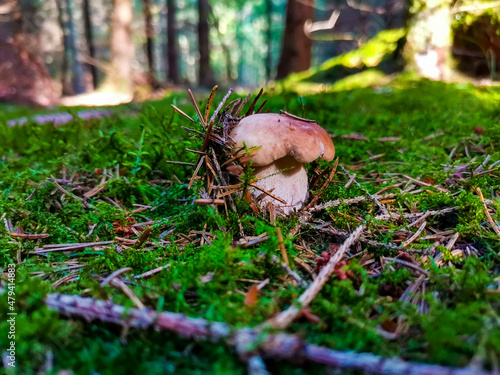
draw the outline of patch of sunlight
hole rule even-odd
[[[297,82],[294,86],[294,87],[293,91],[297,92],[300,96],[303,96],[319,94],[327,92],[331,90],[331,85],[326,84],[324,83],[302,82]]]
[[[359,68],[366,67],[371,68],[376,66],[388,55],[392,53],[396,50],[398,41],[406,35],[406,29],[396,29],[392,30],[386,30],[382,31],[359,48],[328,60],[319,66],[300,73],[294,73],[282,81],[282,88],[286,90],[291,90],[296,91],[297,82],[305,81],[316,74],[333,68],[339,66],[343,66],[349,68]]]
[[[65,106],[113,106],[125,103],[132,101],[133,95],[114,92],[95,92],[82,94],[78,95],[62,97],[58,104]]]
[[[376,69],[370,69],[363,72],[351,75],[340,80],[336,82],[332,86],[329,92],[335,92],[348,90],[352,90],[358,88],[363,88],[370,87],[378,85],[384,85],[388,83],[392,80],[392,77],[388,76]]]

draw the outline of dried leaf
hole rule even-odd
[[[395,322],[391,319],[385,319],[382,323],[381,325],[384,330],[391,333],[395,333],[398,327],[397,323]]]
[[[425,177],[424,180],[425,183],[432,185],[436,184],[435,183],[433,179],[429,177]]]
[[[227,171],[232,174],[232,175],[239,176],[243,173],[243,169],[241,166],[237,165],[231,165],[226,167]]]
[[[258,297],[259,289],[257,285],[253,285],[248,291],[245,296],[244,303],[245,305],[250,306],[255,306],[255,305],[257,302]]]
[[[306,319],[311,323],[316,324],[322,324],[323,322],[321,318],[311,312],[310,307],[304,307],[306,308],[302,308],[301,312],[302,316]]]

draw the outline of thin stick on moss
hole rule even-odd
[[[192,133],[202,137],[204,137],[205,134],[196,130],[183,126],[181,126],[181,129],[190,133]]]
[[[292,305],[286,310],[280,313],[268,321],[263,325],[268,325],[274,328],[284,329],[290,325],[300,314],[301,309],[309,305],[319,293],[334,272],[336,266],[353,243],[357,241],[365,228],[365,225],[360,225],[346,240],[328,262],[321,270],[314,281],[310,285],[307,289],[297,300],[298,303]]]
[[[427,224],[427,223],[425,220],[422,224],[415,233],[415,234],[410,237],[402,246],[405,247],[409,246],[409,245],[417,239],[425,228]]]
[[[75,199],[79,200],[83,203],[86,208],[88,205],[84,199],[66,191],[57,181],[53,175],[51,175],[51,178],[52,180],[55,184],[57,189],[61,191],[64,195],[68,195]]]
[[[157,267],[151,270],[138,275],[134,275],[133,277],[134,279],[138,279],[147,278],[155,274],[160,272],[165,269],[168,269],[170,266],[170,264],[167,264],[163,266]]]
[[[191,178],[187,188],[188,190],[191,189],[192,185],[193,184],[198,173],[202,165],[205,160],[206,156],[204,154],[203,156],[199,155],[201,156],[197,164],[194,172]]]
[[[307,209],[308,212],[316,212],[330,207],[334,207],[339,206],[343,204],[355,204],[363,202],[367,200],[367,196],[357,196],[357,197],[346,199],[338,199],[331,201],[326,202]],[[398,196],[398,194],[392,193],[381,195],[377,196],[382,200],[386,199],[390,199]]]
[[[137,243],[133,246],[137,249],[139,249],[149,238],[152,232],[152,228],[149,226],[147,226],[141,234],[137,241]]]
[[[402,175],[402,177],[409,181],[410,181],[419,186],[426,187],[433,187],[437,190],[446,193],[450,193],[450,191],[446,189],[439,186],[433,185],[430,184],[413,178],[406,175]]]
[[[490,225],[494,231],[497,236],[500,236],[500,229],[491,216],[488,210],[488,208],[481,190],[478,186],[476,190],[476,191],[480,199],[483,204],[484,211],[487,219]]]
[[[315,123],[316,121],[314,120],[303,118],[292,114],[286,111],[282,110],[280,110],[280,114],[291,118],[294,119],[302,121],[307,122]]]
[[[376,196],[371,194],[365,189],[354,179],[353,178],[353,182],[370,198],[370,200],[377,205],[380,211],[384,214],[388,214],[387,208],[381,204],[378,200]],[[340,167],[347,176],[351,176],[347,170],[342,164]]]
[[[211,104],[215,94],[218,88],[218,85],[215,85],[212,89],[208,99],[207,104],[205,111],[205,116],[204,118],[205,124],[208,124],[210,112]]]
[[[10,236],[13,238],[25,239],[32,240],[36,240],[48,238],[51,235],[44,233],[40,234],[26,233],[10,233]]]
[[[431,213],[427,212],[424,214],[419,218],[412,223],[408,225],[408,227],[412,227],[417,225],[421,223],[423,221],[428,217],[431,215],[429,214]]]
[[[451,251],[453,248],[455,244],[459,237],[460,233],[458,232],[456,232],[449,241],[447,245],[446,246],[447,249]]]
[[[282,256],[284,262],[287,266],[288,267],[290,266],[286,249],[284,243],[284,241],[281,229],[280,227],[277,227],[277,235]]]
[[[383,259],[389,262],[394,262],[402,265],[406,267],[414,270],[419,272],[424,275],[429,276],[429,272],[418,266],[412,263],[396,258],[388,257],[384,257]]]
[[[174,105],[172,103],[171,107],[177,112],[186,118],[193,123],[195,123],[194,119],[193,119],[188,115],[180,109]]]
[[[312,199],[301,211],[306,211],[314,205],[320,199],[322,195],[330,184],[333,179],[334,175],[335,176],[339,161],[339,158],[337,158],[334,165],[331,170],[329,175],[327,179],[322,186],[320,190]]]
[[[208,127],[207,126],[207,125],[204,121],[204,119],[202,115],[192,92],[189,88],[188,91],[187,89],[191,101],[201,123],[204,128]]]
[[[103,287],[109,283],[114,279],[117,277],[118,277],[127,272],[132,270],[132,268],[128,267],[126,267],[115,271],[109,275],[101,281],[100,286]]]
[[[194,153],[200,155],[206,155],[206,152],[202,152],[197,150],[193,150],[188,148],[184,149],[189,152]]]
[[[256,112],[257,113],[261,113],[264,107],[267,102],[267,100],[265,100],[260,106]]]
[[[285,205],[287,204],[287,202],[280,198],[274,195],[270,192],[264,189],[253,183],[251,183],[248,185],[262,192],[266,195],[267,195]]]
[[[203,198],[199,198],[201,199],[196,199],[193,201],[195,204],[204,205],[213,205],[211,204],[218,205],[224,205],[225,202],[224,199],[217,199]]]
[[[220,111],[229,97],[230,97],[233,92],[234,91],[230,88],[219,104],[217,108],[212,115],[209,121],[209,123],[212,123],[216,117],[220,112]]]
[[[66,244],[46,245],[42,248],[36,248],[35,251],[37,253],[54,252],[61,251],[71,251],[84,249],[88,247],[105,246],[109,245],[113,243],[113,241],[101,241],[103,242],[80,243]]]
[[[309,286],[308,282],[301,278],[301,276],[290,268],[275,255],[274,254],[271,258],[272,261],[280,266],[282,270],[294,279],[298,284],[300,286],[303,288],[307,288]]]
[[[120,288],[127,297],[135,304],[138,309],[142,310],[146,308],[146,307],[135,294],[123,281],[117,278],[113,278],[113,279],[109,281],[109,284],[116,287]]]
[[[234,115],[237,116],[238,116],[240,112],[246,104],[251,96],[251,94],[250,92],[242,103],[238,106],[237,110],[236,110]]]
[[[459,209],[459,206],[449,207],[439,210],[430,210],[425,213],[413,213],[401,214],[392,212],[387,214],[381,215],[376,216],[374,219],[384,221],[391,219],[411,219],[419,217],[428,213],[430,217],[431,216],[437,216],[447,214],[458,210]]]
[[[263,337],[261,332],[247,328],[236,330],[224,323],[218,322],[210,322],[206,320],[197,318],[190,318],[182,314],[167,312],[159,313],[149,309],[126,308],[110,301],[104,301],[72,295],[64,295],[53,293],[44,298],[47,306],[61,314],[71,317],[80,317],[90,321],[95,319],[111,323],[142,329],[153,329],[173,332],[183,337],[199,340],[216,342],[223,340],[227,345],[235,347],[237,353],[241,359],[246,361],[257,354],[264,358],[280,359],[295,362],[298,358],[311,362],[348,370],[354,370],[376,374],[396,374],[405,373],[414,375],[435,374],[458,375],[492,375],[494,373],[475,368],[457,368],[403,361],[398,358],[385,358],[369,353],[343,352],[307,343],[295,336],[287,334],[268,334]],[[5,289],[0,289],[1,294]]]
[[[392,243],[384,243],[369,239],[365,237],[360,237],[359,240],[364,243],[370,246],[389,249],[396,250],[405,250],[403,247]],[[349,233],[333,227],[329,224],[327,227],[312,227],[320,232],[333,236],[338,237],[345,240],[349,237]]]
[[[165,163],[175,165],[191,166],[195,166],[195,164],[193,163],[188,162],[174,161],[165,161]]]
[[[257,102],[263,93],[263,88],[261,88],[259,92],[256,96],[254,100],[250,106],[248,110],[244,115],[245,117],[250,115],[254,113],[253,112]]]

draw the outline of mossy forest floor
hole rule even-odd
[[[15,264],[16,370],[18,374],[55,373],[66,369],[78,374],[246,373],[246,366],[226,342],[209,343],[149,329],[144,330],[59,315],[44,304],[47,293],[74,294],[132,307],[142,304],[151,310],[177,312],[193,317],[222,322],[236,328],[255,327],[292,305],[305,289],[271,260],[273,254],[281,258],[277,227],[281,228],[291,268],[307,283],[346,238],[361,222],[367,226],[360,240],[350,248],[345,260],[306,310],[286,330],[310,343],[342,351],[368,352],[409,361],[499,371],[500,356],[500,238],[493,229],[500,221],[500,89],[398,78],[387,86],[305,96],[290,92],[273,95],[272,90],[265,93],[266,110],[288,112],[317,121],[332,134],[340,164],[330,184],[324,184],[334,163],[317,162],[308,166],[309,175],[318,177],[311,196],[322,193],[315,206],[337,200],[326,208],[315,208],[305,217],[277,218],[274,226],[266,214],[255,214],[246,201],[236,201],[236,213],[219,206],[199,206],[192,201],[200,196],[201,181],[186,189],[194,167],[166,162],[196,163],[197,155],[184,150],[201,148],[201,139],[180,126],[202,129],[171,109],[173,103],[194,118],[195,113],[185,93],[171,94],[161,101],[137,103],[114,108],[112,117],[88,120],[78,119],[59,127],[29,123],[9,128],[6,121],[41,112],[2,104],[0,110],[0,263],[4,268],[2,287],[8,286],[6,264]],[[270,373],[326,373],[324,366],[308,363],[293,363],[264,358]],[[8,295],[0,294],[0,349],[8,348]],[[378,209],[365,193],[377,194],[377,198],[396,217],[376,220]],[[118,281],[100,285],[107,276],[126,267]],[[64,249],[48,245],[105,242]],[[203,112],[209,94],[196,95]],[[156,267],[169,265],[156,273],[140,276]],[[258,236],[255,246],[241,246]],[[258,292],[253,286],[269,278]],[[240,242],[240,226],[248,239]],[[213,104],[226,93],[220,89]],[[127,296],[124,284],[134,293]],[[486,217],[485,204],[492,218]]]

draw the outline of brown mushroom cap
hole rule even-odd
[[[270,114],[256,114],[243,118],[230,134],[235,142],[235,147],[242,147],[244,142],[248,148],[262,146],[252,154],[253,165],[258,167],[267,165],[288,155],[292,157],[300,163],[308,163],[320,157],[326,161],[332,161],[335,155],[335,149],[331,138],[326,131],[316,123],[299,120],[284,115]]]

